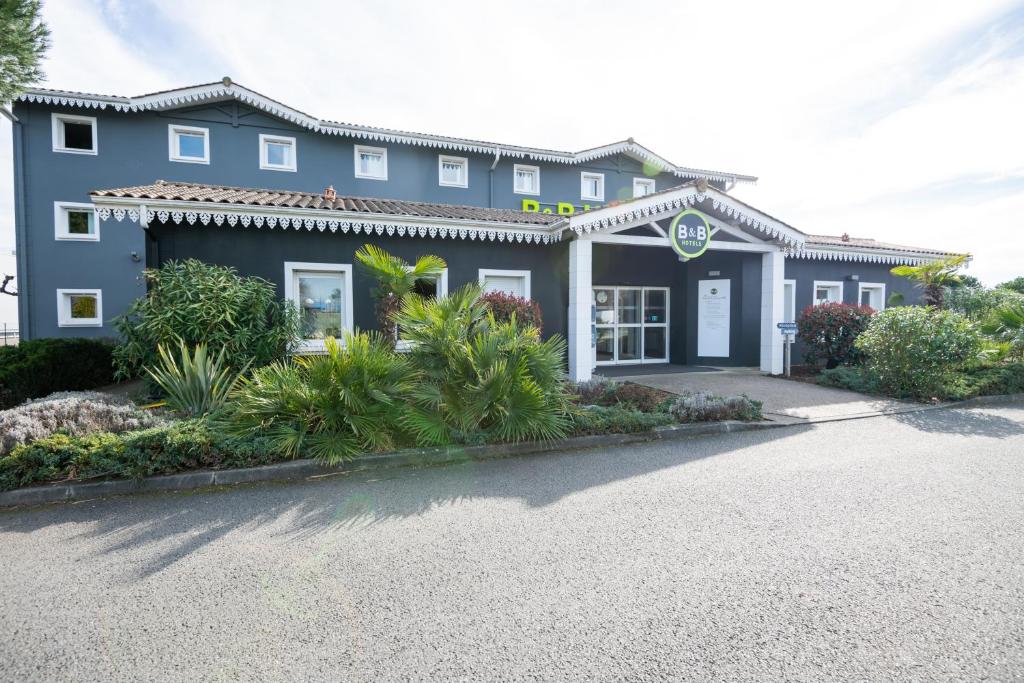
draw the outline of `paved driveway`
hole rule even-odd
[[[911,680],[1020,679],[1024,670],[1024,407],[983,410],[945,410],[642,445],[304,483],[95,501],[0,513],[0,680],[405,680],[447,679],[650,680],[672,678],[747,680]]]
[[[770,377],[755,369],[745,368],[733,368],[712,372],[686,372],[670,374],[645,374],[617,376],[617,380],[635,382],[677,393],[707,390],[719,395],[736,395],[743,394],[763,402],[765,414],[806,420],[861,416],[883,412],[897,412],[905,410],[915,405],[900,401],[879,398],[841,389],[828,388],[809,383]]]

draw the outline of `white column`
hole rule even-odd
[[[761,371],[771,374],[781,374],[783,370],[783,339],[777,327],[777,323],[782,322],[784,314],[784,278],[785,256],[782,251],[773,251],[762,254],[762,284],[760,366]]]
[[[585,239],[575,238],[569,244],[569,290],[568,335],[569,375],[573,381],[585,381],[590,379],[592,375],[594,356],[591,341],[592,260],[593,243]]]

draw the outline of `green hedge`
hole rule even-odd
[[[21,342],[18,346],[0,347],[0,409],[6,409],[20,404],[28,399],[42,397],[58,391],[74,391],[92,389],[113,382],[112,344],[108,341],[82,338],[48,338]]]
[[[952,374],[935,390],[935,397],[947,400],[962,400],[979,396],[1024,393],[1024,362],[987,365],[973,368]],[[825,370],[818,376],[818,383],[827,386],[837,387],[868,394],[885,394],[883,389],[868,370],[860,367],[841,367],[830,370]]]
[[[119,434],[99,433],[78,437],[58,434],[18,447],[9,455],[0,459],[0,490],[54,481],[106,477],[137,478],[197,469],[211,469],[257,466],[287,459],[265,437],[237,438],[221,436],[212,431],[205,419],[193,419],[144,430]]]

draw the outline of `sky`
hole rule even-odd
[[[975,254],[969,272],[990,286],[1024,272],[1024,3],[995,0],[903,2],[698,2],[663,0],[632,2],[521,0],[515,3],[374,1],[278,2],[209,0],[43,0],[54,44],[45,63],[46,87],[110,94],[132,95],[231,77],[237,82],[320,118],[563,150],[580,150],[630,137],[677,164],[757,175],[757,186],[738,185],[733,194],[807,233],[851,235]],[[11,248],[9,127],[0,127],[0,271]]]

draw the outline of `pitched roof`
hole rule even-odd
[[[103,109],[110,107],[117,111],[139,111],[162,110],[220,100],[235,99],[275,116],[320,133],[348,136],[382,142],[394,142],[428,147],[569,164],[577,164],[621,153],[654,165],[681,178],[705,178],[719,182],[756,182],[756,176],[676,165],[630,138],[625,140],[577,152],[571,152],[391,129],[319,119],[238,84],[226,77],[222,81],[202,84],[128,97],[39,88],[29,89],[16,98],[23,101]]]
[[[954,252],[930,248],[922,248],[883,242],[869,238],[842,236],[809,235],[804,246],[809,249],[822,248],[833,248],[837,247],[858,250],[870,250],[892,252],[902,252],[918,255],[933,255],[939,257],[945,257],[959,255]]]
[[[172,182],[159,180],[149,185],[100,190],[89,193],[95,198],[121,198],[208,203],[212,205],[241,205],[254,207],[320,210],[336,213],[352,213],[462,220],[489,223],[516,224],[539,227],[557,222],[562,216],[552,214],[530,213],[512,209],[478,207],[387,199],[337,196],[334,200],[326,200],[322,193],[299,191],[246,188],[218,185]]]

